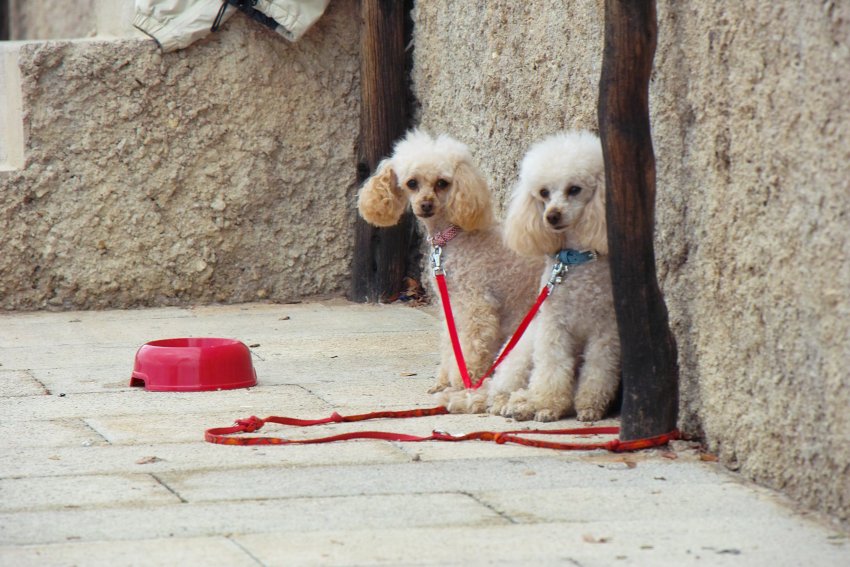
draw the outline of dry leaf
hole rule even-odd
[[[669,451],[667,452],[662,452],[661,455],[663,458],[670,459],[677,459],[678,455],[674,452]]]
[[[718,457],[716,455],[708,453],[701,453],[700,455],[700,459],[701,461],[710,462],[714,462],[718,461]]]
[[[146,456],[148,457],[143,457],[137,460],[135,464],[149,464],[158,462],[164,460],[160,458],[155,456]]]
[[[414,372],[401,372],[400,375],[401,376],[406,377],[415,376],[418,374]]]
[[[583,541],[590,543],[608,543],[611,539],[608,537],[603,537],[597,538],[590,534],[584,534],[582,537]]]

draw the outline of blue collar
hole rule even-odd
[[[563,249],[554,255],[555,260],[567,266],[571,266],[583,264],[596,259],[598,255],[593,251],[580,251],[573,249]]]

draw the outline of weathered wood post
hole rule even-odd
[[[654,0],[605,0],[605,40],[598,107],[598,117],[606,171],[608,235],[615,304],[622,350],[623,398],[620,440],[630,440],[668,433],[676,428],[678,404],[678,367],[675,341],[669,328],[667,310],[657,282],[653,243],[655,191],[655,165],[649,118],[648,90],[657,38],[656,8]]]
[[[10,40],[11,36],[11,29],[10,0],[0,0],[0,41]]]
[[[406,2],[390,0],[361,0],[361,103],[360,138],[358,162],[358,184],[362,183],[374,171],[380,160],[390,154],[393,143],[403,135],[408,125],[407,94],[405,67],[405,30]],[[394,298],[401,289],[406,270],[406,262],[415,228],[412,216],[407,212],[397,226],[388,228],[374,228],[358,217],[356,221],[351,299],[358,302],[388,300]]]

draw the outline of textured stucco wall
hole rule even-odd
[[[348,287],[352,249],[350,230],[354,218],[355,150],[359,116],[359,77],[357,3],[353,0],[337,0],[302,40],[293,44],[237,14],[218,33],[182,51],[161,55],[153,40],[51,42],[22,44],[19,52],[26,164],[17,171],[0,173],[0,309],[124,307],[218,301],[235,302],[266,298],[282,302],[315,295],[342,294]]]
[[[651,90],[651,107],[658,178],[656,249],[659,273],[679,348],[681,377],[680,424],[687,433],[702,436],[729,466],[758,481],[784,490],[802,503],[847,520],[850,513],[850,219],[850,96],[850,7],[845,3],[680,2],[658,1],[659,41]],[[449,132],[468,142],[504,200],[517,171],[517,163],[528,145],[539,137],[565,127],[596,128],[596,105],[603,39],[602,1],[494,1],[436,0],[416,3],[414,91],[419,100],[421,125],[431,130]]]
[[[63,39],[90,37],[97,33],[97,3],[107,1],[114,3],[127,2],[127,0],[68,0],[7,0],[9,4],[11,27],[11,40],[22,40]]]

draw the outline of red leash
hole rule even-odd
[[[477,389],[482,385],[485,379],[492,375],[496,368],[511,351],[520,339],[543,303],[551,292],[551,287],[547,285],[542,289],[535,302],[489,370],[475,383],[473,383],[466,365],[453,315],[444,273],[438,273],[435,277],[441,297],[441,301],[455,357],[464,385],[468,389]]]
[[[210,443],[230,445],[306,445],[358,439],[374,439],[401,442],[442,441],[452,442],[472,440],[491,441],[500,444],[512,443],[520,445],[561,450],[587,450],[602,449],[613,452],[627,452],[665,445],[670,441],[680,438],[677,430],[650,438],[626,441],[615,439],[602,442],[578,443],[567,443],[528,438],[529,435],[547,436],[562,435],[619,435],[619,427],[605,426],[564,429],[533,429],[500,431],[481,431],[455,435],[436,430],[425,436],[382,431],[357,431],[316,438],[300,439],[289,439],[281,437],[245,436],[231,436],[235,434],[256,432],[268,423],[299,427],[306,427],[334,423],[345,423],[384,418],[393,419],[442,415],[450,413],[445,406],[431,408],[391,411],[383,411],[347,416],[343,416],[335,412],[326,418],[311,420],[274,416],[261,419],[255,416],[236,421],[234,426],[206,429],[205,440]],[[434,247],[432,263],[441,298],[454,353],[466,388],[473,389],[480,387],[518,342],[543,303],[566,270],[564,259],[557,263],[547,284],[541,291],[536,301],[489,370],[473,386],[463,355],[450,303],[444,270],[441,264],[441,248],[439,244]]]
[[[445,270],[442,265],[442,248],[435,245],[432,254],[432,266],[440,295],[445,318],[455,357],[465,388],[470,389],[478,389],[488,377],[492,375],[495,370],[516,345],[539,310],[543,302],[547,299],[555,285],[561,282],[563,273],[567,270],[565,264],[558,262],[553,268],[551,277],[539,294],[535,302],[488,371],[473,384],[463,354],[450,302],[448,289],[445,277]]]
[[[267,423],[303,427],[334,423],[343,423],[385,418],[391,419],[442,415],[450,413],[444,406],[424,409],[376,412],[347,416],[343,416],[335,412],[327,418],[310,420],[273,416],[262,419],[253,416],[236,422],[234,426],[208,429],[205,433],[205,440],[211,443],[229,445],[299,445],[316,444],[357,439],[375,439],[400,442],[440,441],[453,442],[472,440],[489,441],[499,444],[511,443],[520,445],[561,450],[589,450],[602,449],[613,452],[627,452],[665,445],[672,440],[678,439],[679,433],[675,430],[669,433],[645,439],[622,441],[615,439],[603,442],[575,443],[558,442],[525,437],[531,435],[617,435],[620,428],[613,426],[603,426],[562,429],[534,429],[501,431],[483,431],[454,435],[436,429],[429,435],[423,436],[381,431],[359,431],[306,439],[289,439],[281,437],[243,436],[231,436],[240,433],[252,433],[259,430]]]

